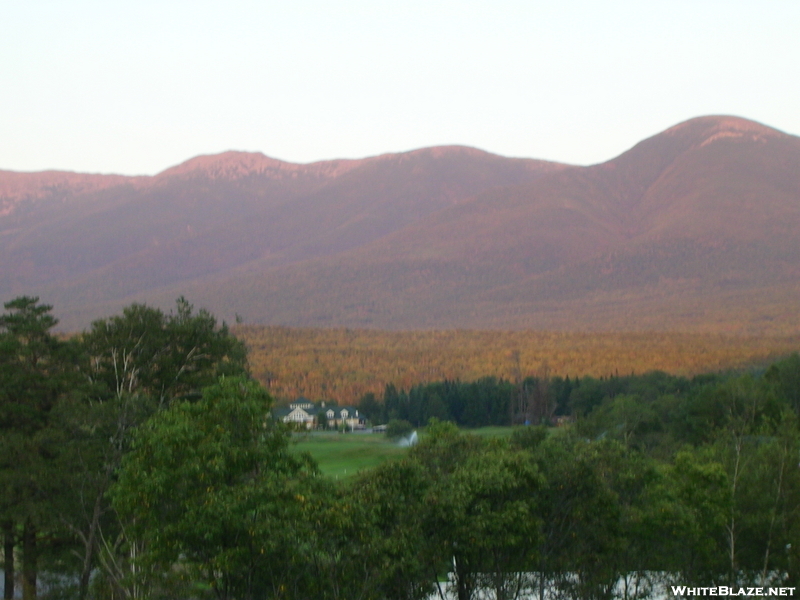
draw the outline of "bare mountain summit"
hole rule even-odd
[[[336,160],[302,165],[282,162],[259,154],[232,152],[196,158],[151,177],[0,173],[0,295],[35,294],[54,304],[66,327],[77,327],[135,300],[167,304],[180,294],[228,319],[238,312],[248,322],[292,325],[403,328],[669,329],[761,333],[800,333],[800,235],[800,139],[742,118],[704,117],[682,123],[646,140],[606,163],[583,167],[501,157],[465,147],[432,148],[359,160]]]

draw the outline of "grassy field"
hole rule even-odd
[[[395,441],[389,439],[383,434],[353,433],[349,434],[314,432],[306,434],[296,434],[293,438],[293,447],[296,452],[308,452],[317,463],[321,471],[325,475],[339,480],[351,477],[360,471],[374,468],[385,461],[401,457],[407,452],[407,448],[402,447]],[[508,427],[485,427],[477,429],[466,429],[465,432],[487,437],[510,436],[512,429]],[[419,430],[420,437],[424,438],[424,428]]]
[[[297,452],[308,452],[318,464],[322,473],[336,479],[351,477],[360,471],[373,468],[385,461],[402,456],[408,449],[399,446],[397,442],[388,439],[382,434],[353,433],[347,434],[315,432],[293,436],[294,448]]]

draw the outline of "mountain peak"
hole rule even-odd
[[[360,159],[337,159],[305,163],[295,163],[283,161],[269,157],[259,152],[228,151],[218,154],[200,155],[159,173],[154,178],[157,182],[167,179],[200,177],[212,180],[234,180],[255,175],[274,180],[294,179],[301,175],[325,179],[335,178],[367,163],[374,163],[423,159],[439,160],[448,158],[479,157],[495,158],[501,160],[519,160],[507,159],[473,147],[458,145],[448,145],[422,148],[404,152],[388,153]],[[534,161],[530,159],[520,159],[535,163],[542,163],[546,161]]]
[[[158,179],[184,176],[203,175],[212,179],[223,178],[230,178],[234,179],[256,173],[274,172],[292,168],[297,166],[267,156],[259,152],[228,151],[219,154],[205,155],[199,155],[171,168],[165,170],[155,176]]]
[[[492,156],[492,154],[482,150],[473,147],[460,145],[447,145],[443,146],[438,146],[421,148],[404,153],[400,153],[410,156],[427,156],[436,159],[449,156]]]
[[[663,135],[672,137],[683,136],[694,138],[695,146],[702,147],[720,139],[729,138],[756,141],[765,141],[769,138],[784,137],[786,134],[757,122],[739,117],[727,115],[717,115],[693,118],[670,128],[663,132]]]
[[[228,151],[218,154],[200,155],[162,172],[155,176],[156,180],[160,180],[177,177],[181,178],[198,176],[213,180],[219,179],[234,180],[255,175],[275,180],[292,179],[302,174],[325,178],[335,177],[361,164],[363,160],[338,160],[322,161],[306,164],[287,162],[269,157],[259,152]]]

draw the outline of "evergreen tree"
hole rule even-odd
[[[0,502],[5,540],[6,562],[6,596],[13,596],[13,553],[16,533],[21,530],[23,582],[23,599],[36,599],[40,531],[49,525],[51,512],[48,502],[53,497],[54,467],[59,451],[58,440],[52,429],[51,416],[57,404],[76,383],[75,355],[73,345],[58,339],[50,331],[58,322],[51,314],[51,306],[38,303],[39,298],[23,296],[6,303],[4,307],[8,312],[0,316],[0,487],[2,495]]]

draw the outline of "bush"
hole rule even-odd
[[[526,426],[514,428],[511,437],[511,444],[519,448],[527,450],[534,450],[548,437],[548,429],[544,426]]]
[[[411,423],[405,420],[393,419],[387,423],[386,434],[388,438],[399,438],[407,436],[413,431],[413,427]]]

